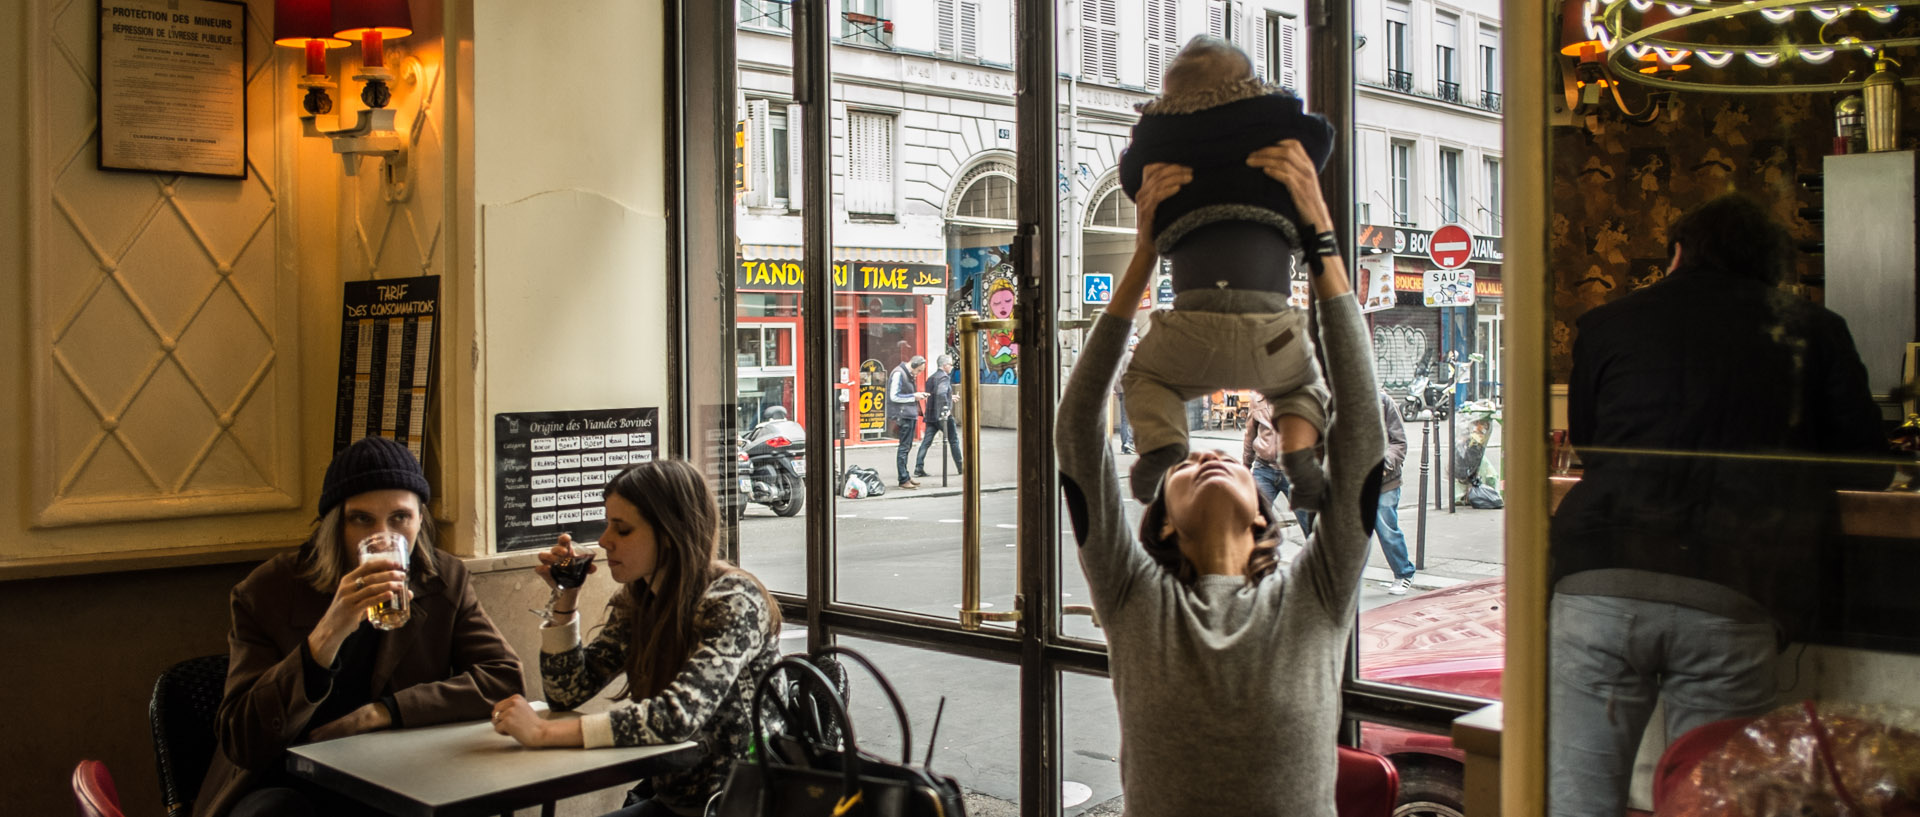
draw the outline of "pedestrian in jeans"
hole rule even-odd
[[[1113,388],[1113,393],[1118,414],[1118,428],[1121,438],[1121,454],[1136,454],[1134,433],[1128,418],[1125,399],[1124,379],[1116,379]],[[1130,364],[1133,352],[1138,340],[1138,335],[1130,335],[1127,349],[1121,360],[1121,371],[1125,371]]]
[[[953,400],[950,356],[943,354],[937,357],[935,370],[929,375],[925,385],[927,397],[925,405],[926,431],[918,452],[913,477],[928,477],[925,467],[926,458],[936,435],[944,435],[951,454],[955,473],[961,473],[962,459],[960,443],[957,436],[952,411]]]
[[[916,433],[920,414],[920,400],[928,396],[927,392],[916,390],[917,378],[927,362],[923,356],[916,355],[895,368],[890,376],[887,395],[887,409],[889,422],[899,440],[896,456],[896,462],[899,488],[917,489],[920,484],[911,479],[908,469],[908,460]]]
[[[1404,534],[1399,525],[1398,512],[1407,447],[1407,440],[1402,420],[1391,396],[1383,390],[1378,394],[1387,436],[1387,448],[1380,495],[1376,512],[1375,532],[1393,577],[1385,586],[1389,595],[1404,595],[1411,589],[1415,568],[1408,556]],[[1314,513],[1307,511],[1296,511],[1296,520],[1301,526],[1303,535],[1312,535]]]
[[[1273,422],[1272,407],[1263,394],[1255,392],[1243,437],[1243,461],[1250,467],[1257,487],[1264,501],[1274,505],[1290,494],[1290,485],[1278,462],[1281,448],[1278,431]]]
[[[1781,288],[1795,257],[1790,235],[1760,202],[1732,193],[1699,206],[1668,228],[1669,274],[1658,282],[1594,308],[1579,318],[1569,384],[1569,434],[1585,469],[1551,518],[1549,813],[1555,817],[1618,817],[1625,811],[1637,748],[1657,702],[1663,702],[1669,739],[1712,721],[1763,714],[1775,705],[1777,653],[1818,608],[1815,579],[1837,545],[1836,487],[1884,487],[1886,469],[1826,464],[1812,457],[1886,453],[1879,412],[1844,319]]]

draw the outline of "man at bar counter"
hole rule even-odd
[[[1837,536],[1836,487],[1883,488],[1887,471],[1855,462],[1886,450],[1878,409],[1871,400],[1865,372],[1843,319],[1781,287],[1794,262],[1789,235],[1751,198],[1730,193],[1703,204],[1669,228],[1669,277],[1587,312],[1579,321],[1569,393],[1569,433],[1586,469],[1557,510],[1551,528],[1550,813],[1556,817],[1624,814],[1636,751],[1657,699],[1664,702],[1668,739],[1716,719],[1759,715],[1774,706],[1779,648],[1809,624],[1821,556]]]

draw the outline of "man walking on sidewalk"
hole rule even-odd
[[[924,369],[926,361],[923,356],[915,355],[895,368],[890,377],[887,395],[887,408],[889,423],[899,440],[896,455],[896,462],[899,487],[909,489],[919,488],[919,483],[911,479],[908,469],[908,459],[917,429],[920,412],[920,400],[928,396],[927,392],[916,390],[918,374]]]
[[[1411,587],[1416,570],[1408,556],[1405,537],[1399,525],[1398,515],[1404,466],[1408,445],[1403,423],[1392,397],[1382,389],[1378,395],[1387,437],[1381,487],[1376,514],[1375,534],[1380,543],[1383,554],[1394,577],[1385,587],[1389,595],[1405,595]],[[1304,535],[1311,535],[1314,515],[1310,512],[1296,511],[1296,517]]]
[[[936,357],[936,369],[929,374],[925,384],[927,397],[925,407],[925,433],[917,455],[913,477],[929,477],[925,469],[926,457],[936,435],[943,435],[951,453],[955,473],[960,473],[962,463],[961,446],[957,437],[952,412],[953,403],[950,356],[943,354]]]

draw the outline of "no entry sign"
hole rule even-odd
[[[1457,269],[1466,265],[1470,257],[1472,244],[1470,235],[1464,228],[1451,224],[1442,227],[1434,232],[1429,243],[1429,257],[1435,264],[1443,269]]]

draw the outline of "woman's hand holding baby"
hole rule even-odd
[[[1168,163],[1153,163],[1144,166],[1142,183],[1134,198],[1136,209],[1136,252],[1158,254],[1154,248],[1155,232],[1153,225],[1155,213],[1159,204],[1172,196],[1193,179],[1192,167]]]
[[[1247,157],[1246,164],[1262,170],[1271,178],[1284,184],[1292,195],[1293,201],[1310,235],[1332,230],[1333,223],[1320,188],[1316,166],[1299,141],[1290,139],[1256,151]]]

